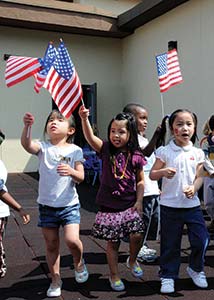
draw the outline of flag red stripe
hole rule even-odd
[[[182,82],[184,82],[183,81],[180,69],[177,53],[176,49],[173,49],[167,53],[167,62],[166,60],[167,68],[167,72],[162,75],[162,73],[159,77],[159,82],[160,92],[166,92],[170,87]]]
[[[38,59],[37,58],[21,57],[15,57],[13,56],[8,60],[5,73],[5,78],[6,84],[9,88],[10,87],[26,79],[36,73],[41,69],[41,65]]]

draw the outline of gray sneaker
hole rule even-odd
[[[170,293],[174,293],[175,291],[174,284],[174,280],[170,278],[161,278],[161,287],[160,292],[162,293],[166,293],[166,294]]]
[[[187,267],[187,272],[189,276],[190,276],[193,281],[195,285],[201,288],[207,288],[208,286],[207,280],[204,272],[203,271],[199,272],[194,271],[194,270],[189,267]]]
[[[154,249],[152,249],[148,248],[145,244],[140,250],[137,256],[137,260],[141,262],[145,262],[143,261],[150,262],[154,262],[157,258],[156,250]]]

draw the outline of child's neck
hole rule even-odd
[[[179,147],[184,147],[189,145],[190,141],[189,141],[185,143],[180,143],[182,142],[175,140],[177,139],[174,139],[174,143]]]
[[[51,144],[58,147],[67,147],[69,145],[66,140],[67,139],[54,139],[50,140]]]

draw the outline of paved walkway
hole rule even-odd
[[[214,296],[214,243],[212,239],[208,249],[206,259],[206,266],[205,270],[208,278],[209,287],[205,290],[201,290],[196,288],[188,277],[185,270],[187,266],[189,249],[186,235],[184,234],[182,245],[182,263],[180,271],[180,278],[176,284],[177,292],[171,295],[162,295],[159,293],[160,283],[157,275],[158,271],[158,262],[151,264],[143,264],[144,274],[143,280],[133,278],[130,273],[125,264],[128,253],[128,244],[124,243],[121,244],[119,263],[120,272],[126,286],[126,290],[122,292],[114,292],[110,289],[108,281],[108,268],[105,253],[105,242],[93,239],[90,235],[90,230],[95,216],[96,208],[94,202],[97,188],[84,183],[78,188],[82,205],[81,212],[82,217],[81,230],[81,236],[84,246],[84,254],[90,274],[88,282],[83,284],[77,284],[74,279],[74,273],[72,259],[63,241],[61,244],[61,274],[63,282],[62,292],[62,296],[54,299],[79,300],[92,299],[105,300],[125,299],[132,300],[162,300],[176,298],[183,300],[211,300]],[[10,174],[8,180],[7,185],[10,192],[31,213],[31,221],[29,225],[23,226],[19,217],[16,213],[9,218],[5,243],[8,269],[7,274],[4,278],[0,280],[0,299],[4,300],[8,299],[13,300],[18,299],[37,300],[48,299],[46,296],[46,291],[49,285],[49,280],[47,266],[45,260],[45,249],[43,239],[39,228],[37,228],[37,206],[36,202],[38,181],[27,174]],[[150,245],[159,251],[159,242],[151,242]]]

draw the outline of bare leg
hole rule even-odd
[[[130,246],[129,244],[130,250],[130,255],[129,264],[131,268],[134,264],[135,264],[137,256],[140,250],[142,245],[143,235],[140,233],[133,233],[135,234],[130,234]]]
[[[79,224],[69,224],[65,226],[64,227],[64,235],[65,241],[73,257],[73,258],[75,269],[78,272],[82,272],[83,270],[82,255],[83,257],[83,246],[79,236]]]
[[[59,247],[60,243],[59,238],[59,229],[57,228],[42,228],[42,232],[45,240],[46,246],[46,257],[53,284],[58,284],[60,280],[60,260]]]
[[[114,242],[108,241],[107,244],[107,259],[110,271],[110,276],[112,281],[116,281],[120,279],[119,273],[118,270],[118,252],[120,244],[120,242]]]

